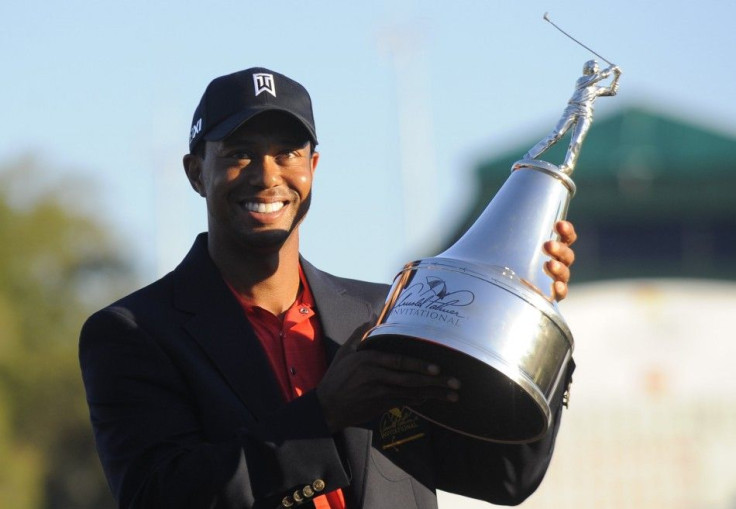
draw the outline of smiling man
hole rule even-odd
[[[335,277],[315,268],[299,255],[299,227],[310,207],[312,183],[319,159],[311,102],[307,91],[292,79],[260,67],[216,78],[207,88],[192,120],[189,155],[184,156],[184,170],[194,190],[207,200],[208,227],[179,266],[165,277],[94,314],[84,325],[80,341],[80,360],[98,452],[113,493],[121,508],[267,508],[301,506],[333,509],[436,508],[436,488],[503,504],[519,503],[538,487],[550,460],[561,413],[562,389],[553,397],[554,423],[546,437],[524,446],[481,443],[424,422],[404,407],[434,398],[452,403],[462,397],[462,373],[444,373],[441,366],[385,352],[355,350],[364,331],[375,322],[389,286]],[[575,232],[569,222],[556,225],[562,240],[543,246],[553,259],[548,264],[558,299],[566,296]]]

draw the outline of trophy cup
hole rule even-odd
[[[504,443],[522,443],[534,441],[544,436],[552,421],[551,398],[561,383],[574,346],[573,337],[552,296],[552,279],[544,270],[545,255],[542,248],[545,241],[555,239],[554,224],[566,216],[570,199],[575,195],[575,185],[571,178],[580,148],[592,121],[593,102],[597,97],[616,94],[621,70],[609,62],[609,67],[599,71],[597,63],[593,60],[585,63],[582,76],[576,82],[575,91],[555,129],[512,166],[510,176],[478,219],[458,241],[440,255],[407,263],[395,279],[377,323],[363,338],[360,348],[388,351],[423,359],[439,365],[443,373],[461,378],[463,385],[460,400],[456,403],[429,401],[410,409],[436,424],[480,440]],[[571,139],[565,160],[560,167],[537,158],[572,128]],[[597,84],[611,75],[615,76],[608,87]]]

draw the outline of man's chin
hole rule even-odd
[[[280,249],[289,237],[290,233],[289,231],[281,229],[272,230],[247,234],[243,240],[246,245],[252,250],[262,252],[269,252]]]

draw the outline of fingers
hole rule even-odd
[[[561,264],[567,267],[571,266],[575,260],[575,252],[567,245],[558,241],[547,241],[544,245],[544,251]],[[549,268],[553,273],[555,272],[554,268],[550,266]]]
[[[456,390],[461,386],[460,381],[453,377],[441,376],[441,369],[438,365],[413,357],[381,351],[364,351],[359,354],[363,356],[361,369],[374,371],[372,383],[376,385],[384,385],[398,390],[402,387],[410,388],[435,387],[449,388]]]
[[[569,267],[567,265],[556,260],[550,260],[545,263],[545,267],[546,271],[556,282],[560,282],[566,284],[569,282],[571,274]]]
[[[545,263],[545,270],[554,280],[552,287],[552,297],[558,301],[562,300],[567,297],[568,289],[567,283],[570,281],[570,270],[568,266],[556,260],[551,260]]]
[[[577,234],[572,223],[565,221],[560,221],[555,224],[555,229],[560,237],[560,241],[549,241],[544,244],[544,249],[546,253],[550,255],[552,259],[545,263],[545,270],[554,280],[552,288],[553,299],[560,301],[567,296],[568,290],[567,284],[571,277],[570,266],[575,262],[575,254],[570,246],[577,240]]]
[[[449,403],[456,403],[459,399],[459,391],[446,388],[445,386],[426,386],[418,387],[411,390],[404,388],[401,392],[397,392],[392,388],[386,390],[385,398],[382,399],[382,405],[383,411],[388,408],[407,406],[419,406],[429,401],[441,401]]]
[[[560,236],[560,241],[551,240],[546,242],[543,247],[546,253],[550,255],[553,259],[558,261],[568,267],[573,264],[575,257],[574,251],[570,247],[577,239],[577,235],[572,224],[567,221],[560,221],[555,224],[555,229]],[[549,265],[548,269],[553,276],[558,272],[554,267]],[[569,272],[567,277],[569,278]]]
[[[417,405],[429,400],[440,400],[450,402],[458,401],[459,395],[460,381],[452,377],[441,375],[438,365],[416,358],[374,350],[351,351],[347,342],[333,361],[317,388],[317,396],[321,404],[326,422],[330,430],[334,431],[372,419],[388,409],[396,406]]]
[[[431,375],[438,375],[440,371],[439,366],[419,359],[402,355],[376,351],[370,351],[365,353],[370,357],[372,362],[379,366],[390,370],[402,372],[413,372]]]
[[[566,298],[568,292],[568,288],[567,284],[559,281],[553,282],[553,298],[558,301],[560,301]]]
[[[555,230],[560,236],[560,241],[569,246],[573,244],[577,239],[577,234],[572,223],[568,221],[558,221],[555,225]]]
[[[387,394],[391,394],[395,397],[419,397],[423,400],[432,399],[440,399],[452,401],[457,401],[458,395],[456,391],[460,389],[462,383],[457,378],[441,375],[441,368],[433,363],[407,356],[385,352],[374,351],[360,352],[365,355],[364,361],[371,364],[375,371],[372,383],[377,387],[383,387]]]

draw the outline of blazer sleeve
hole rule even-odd
[[[329,491],[349,485],[349,472],[325,423],[315,393],[309,393],[281,407],[270,415],[257,420],[252,417],[224,440],[212,441],[205,438],[202,426],[202,412],[192,403],[191,389],[178,364],[182,360],[171,358],[126,309],[112,307],[96,313],[84,324],[80,339],[80,361],[98,452],[111,489],[121,508],[153,509],[180,508],[278,508],[283,498],[308,485],[316,487],[313,491]],[[224,414],[222,420],[232,417]]]
[[[564,381],[552,396],[550,406],[554,413],[552,423],[546,435],[539,440],[525,444],[505,444],[485,442],[466,437],[439,427],[434,429],[432,442],[433,452],[433,460],[438,489],[501,505],[518,505],[531,495],[542,481],[551,460],[563,410],[563,394],[571,382],[575,364],[571,359],[566,369]]]

